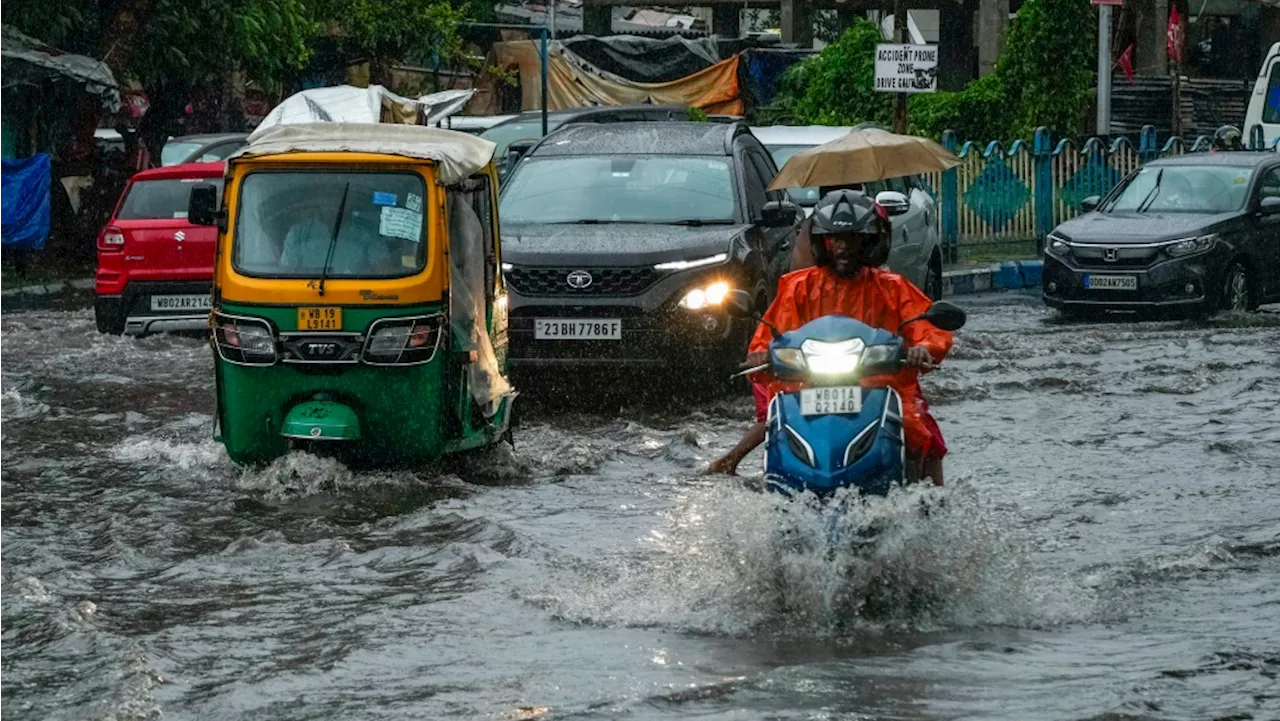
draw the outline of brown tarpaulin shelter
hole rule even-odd
[[[548,55],[548,110],[555,110],[594,106],[647,104],[693,106],[712,114],[743,115],[744,105],[738,80],[739,56],[734,56],[688,76],[669,82],[647,83],[631,81],[596,67],[563,48],[559,43],[550,43]],[[541,58],[539,41],[521,40],[494,44],[494,66],[502,68],[517,67],[520,79],[523,111],[541,108]]]

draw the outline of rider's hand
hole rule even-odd
[[[911,368],[915,368],[923,370],[931,370],[936,367],[933,357],[926,347],[920,345],[909,348],[906,354],[905,365]]]
[[[747,354],[745,361],[745,365],[752,367],[764,364],[769,362],[769,351],[757,351]]]

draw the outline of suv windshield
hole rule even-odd
[[[328,261],[328,278],[391,278],[412,275],[425,268],[426,254],[424,211],[425,186],[421,176],[407,172],[343,172],[327,169],[314,171],[262,171],[251,173],[241,182],[232,259],[237,272],[257,277],[320,277]]]
[[[701,157],[602,155],[527,159],[511,179],[502,196],[501,215],[505,221],[520,223],[629,222],[633,223],[732,222],[738,215],[733,173],[727,158]]]
[[[187,218],[190,190],[196,183],[206,183],[216,185],[220,197],[224,180],[220,178],[185,178],[183,179],[163,179],[139,181],[131,184],[116,216],[117,220],[140,220],[183,219]]]
[[[1167,165],[1144,167],[1137,172],[1106,207],[1106,212],[1134,212],[1212,214],[1237,211],[1244,205],[1253,171],[1251,167],[1223,166],[1188,166]]]

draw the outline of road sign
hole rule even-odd
[[[938,45],[878,44],[876,50],[874,91],[905,93],[929,93],[937,91]]]

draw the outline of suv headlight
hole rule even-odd
[[[690,310],[700,310],[712,306],[719,306],[724,300],[732,288],[727,282],[719,281],[703,287],[695,288],[687,292],[679,302],[680,307]]]
[[[1207,251],[1214,246],[1218,237],[1217,233],[1173,242],[1164,246],[1165,251],[1170,255],[1174,257],[1181,257]]]
[[[803,342],[801,347],[808,369],[815,374],[832,375],[848,374],[857,369],[865,347],[864,341],[856,338],[838,342],[827,342],[810,339]]]
[[[1055,233],[1051,233],[1047,238],[1047,245],[1050,252],[1061,255],[1067,254],[1070,249],[1069,243],[1063,238]]]

